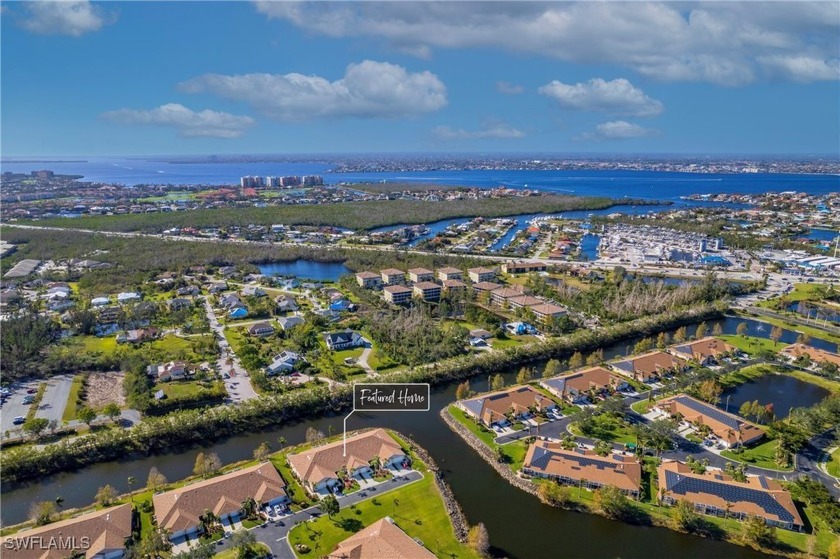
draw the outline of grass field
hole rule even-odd
[[[840,478],[840,446],[831,453],[830,458],[826,465],[827,472],[832,476]]]
[[[778,326],[798,332],[807,334],[813,338],[819,338],[833,343],[840,344],[840,336],[833,335],[825,331],[810,326],[790,323],[783,320],[765,316],[761,316],[749,315],[748,313],[736,312],[739,316],[743,316],[755,320],[767,323],[771,325]],[[780,343],[775,349],[780,349],[785,346]]]
[[[569,427],[572,433],[578,436],[594,438],[609,442],[620,443],[638,443],[637,438],[631,427],[625,424],[620,420],[606,414],[594,417],[595,427],[592,433],[585,435],[580,431],[579,427],[576,423],[572,423]]]
[[[448,408],[452,416],[474,434],[489,447],[493,449],[500,447],[505,456],[505,461],[514,472],[519,470],[522,466],[527,449],[527,445],[525,443],[518,441],[502,445],[497,445],[494,441],[496,434],[479,426],[458,407],[452,405]]]
[[[347,358],[358,359],[364,351],[364,348],[354,348],[345,350],[333,352],[331,355],[333,362],[339,365],[344,365],[344,360]]]
[[[771,374],[779,369],[769,365],[752,365],[723,375],[718,378],[718,383],[725,389],[731,388],[762,377],[767,374]]]
[[[440,495],[431,476],[427,473],[423,479],[397,490],[382,494],[358,504],[353,508],[345,508],[331,519],[325,516],[296,526],[289,534],[289,542],[294,550],[297,544],[303,544],[311,548],[312,552],[305,554],[296,553],[300,557],[322,557],[334,549],[336,544],[362,529],[387,516],[394,520],[397,525],[410,536],[418,539],[438,557],[475,559],[479,556],[467,546],[457,541]]]
[[[91,335],[83,335],[71,338],[67,343],[78,347],[86,352],[97,352],[107,354],[116,350],[117,344],[115,335],[111,335],[104,337],[99,337]]]
[[[752,447],[746,448],[743,453],[736,454],[730,450],[725,450],[721,452],[721,456],[736,461],[742,462],[762,468],[780,471],[792,471],[792,468],[781,468],[774,460],[775,455],[778,442],[771,439]]]
[[[195,395],[200,393],[204,388],[198,381],[173,381],[159,384],[155,387],[163,390],[167,397],[171,399],[176,399]]]
[[[722,335],[718,337],[727,343],[751,355],[760,350],[778,351],[783,345],[774,343],[773,341],[768,339],[749,336],[731,335]]]
[[[238,550],[235,548],[230,548],[214,555],[213,554],[214,559],[238,559]],[[258,556],[266,557],[270,556],[270,549],[264,544],[260,542],[257,542],[254,547],[258,550],[257,555]]]
[[[62,418],[63,423],[76,419],[77,406],[76,405],[79,399],[79,395],[84,386],[85,376],[81,374],[74,376],[68,397],[68,398]]]

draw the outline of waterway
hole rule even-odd
[[[782,419],[788,416],[791,408],[796,407],[809,407],[821,401],[830,395],[829,391],[817,385],[800,380],[794,377],[780,374],[769,374],[733,388],[722,393],[719,407],[737,414],[743,403],[757,401],[763,405],[772,404],[777,418]]]
[[[300,259],[295,261],[285,262],[278,262],[258,265],[260,273],[269,276],[292,276],[304,280],[331,281],[335,282],[343,275],[351,273],[351,270],[342,263],[338,262],[322,262]]]
[[[840,309],[833,307],[822,305],[810,304],[801,300],[801,302],[792,302],[787,308],[787,310],[808,318],[813,319],[818,322],[826,321],[836,323],[840,323]]]
[[[433,387],[430,413],[420,415],[413,413],[354,414],[347,424],[350,429],[379,426],[395,429],[410,435],[429,451],[440,466],[471,523],[485,522],[497,553],[511,558],[533,559],[555,557],[562,551],[562,555],[601,558],[613,557],[650,559],[652,549],[657,557],[758,559],[761,555],[744,548],[676,533],[666,529],[631,526],[590,515],[569,512],[544,506],[538,500],[506,483],[447,427],[438,416],[438,411],[455,400],[456,382]],[[266,440],[274,445],[282,435],[290,446],[304,441],[306,429],[311,426],[325,433],[339,433],[342,427],[342,416],[320,418],[235,437],[223,441],[181,449],[177,452],[146,457],[127,457],[121,461],[97,464],[79,471],[53,475],[15,488],[3,487],[1,517],[3,526],[25,520],[32,503],[62,497],[64,507],[79,507],[91,503],[99,487],[110,484],[121,492],[129,490],[127,480],[131,475],[143,483],[153,465],[172,481],[191,475],[196,454],[200,451],[217,453],[224,464],[248,458],[259,444]],[[639,339],[633,339],[604,349],[606,359],[627,355]],[[741,318],[726,318],[707,322],[710,329],[719,323],[725,333],[734,334]],[[747,319],[748,334],[767,337],[771,327]],[[836,345],[814,338],[813,345],[834,351]],[[785,330],[781,341],[792,342],[797,334]],[[513,383],[517,371],[504,372],[507,383]],[[486,379],[473,378],[474,387],[481,390]]]

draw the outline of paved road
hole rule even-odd
[[[233,350],[224,335],[224,326],[220,324],[208,298],[205,298],[204,303],[209,325],[216,335],[217,344],[219,349],[218,370],[223,373],[233,372],[228,379],[223,379],[231,401],[238,402],[259,397],[251,384],[250,378]]]
[[[73,377],[69,375],[61,375],[50,378],[47,382],[47,388],[44,393],[35,416],[40,418],[44,418],[50,421],[55,420],[59,426],[62,422],[62,417],[68,401],[73,380]]]
[[[317,505],[282,518],[279,522],[270,522],[252,529],[258,541],[267,545],[270,549],[273,557],[281,559],[296,559],[287,541],[288,533],[298,524],[320,517],[323,513]],[[341,509],[360,502],[377,497],[422,479],[423,473],[412,471],[398,478],[393,478],[374,487],[337,498]],[[332,550],[317,549],[317,538],[312,544],[314,556],[319,557]],[[230,548],[229,540],[221,540],[216,552]]]

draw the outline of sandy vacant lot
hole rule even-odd
[[[110,372],[98,372],[90,373],[87,380],[87,405],[94,409],[99,409],[112,402],[116,403],[122,408],[125,404],[125,399],[122,388],[123,381],[125,375],[121,372],[114,371]]]

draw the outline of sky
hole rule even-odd
[[[462,152],[840,154],[840,2],[590,2],[578,3],[494,2],[96,2],[68,1],[1,2],[0,153],[4,156],[393,152]]]

